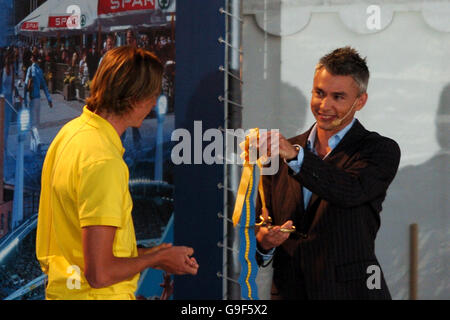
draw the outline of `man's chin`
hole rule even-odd
[[[318,122],[317,125],[319,129],[332,135],[340,131],[341,125],[337,125],[332,123],[333,122],[321,123]]]
[[[335,129],[337,127],[333,125],[332,121],[322,122],[324,121],[317,121],[317,125],[321,130],[330,131]]]

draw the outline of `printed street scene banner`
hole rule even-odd
[[[35,240],[42,165],[49,145],[63,125],[81,114],[86,99],[89,95],[90,84],[102,56],[110,45],[118,46],[127,44],[127,30],[132,29],[138,47],[145,48],[155,53],[164,65],[164,71],[161,95],[156,106],[144,121],[140,128],[129,128],[121,137],[125,150],[124,159],[129,168],[130,176],[129,188],[133,199],[133,218],[138,246],[151,247],[164,242],[173,242],[174,198],[173,168],[170,160],[171,136],[175,123],[174,105],[175,57],[175,1],[97,1],[89,1],[89,6],[83,7],[84,1],[70,1],[71,5],[80,3],[80,19],[81,25],[76,34],[67,27],[73,15],[65,10],[52,11],[52,0],[48,0],[29,15],[41,19],[25,21],[16,26],[17,38],[9,47],[0,49],[2,62],[11,49],[15,58],[13,63],[14,83],[10,91],[4,86],[4,99],[0,99],[1,141],[0,176],[2,180],[0,194],[0,299],[44,299],[45,276],[42,272],[35,255]],[[49,107],[43,89],[35,128],[28,130],[27,125],[30,119],[21,110],[26,107],[22,101],[24,93],[24,74],[30,64],[31,51],[37,54],[53,103],[53,108]],[[136,296],[141,299],[159,299],[163,290],[160,286],[164,279],[162,271],[153,270],[142,272]],[[98,7],[98,14],[90,9]],[[158,19],[150,19],[157,12]],[[133,19],[135,13],[139,19]],[[158,3],[165,5],[162,9]]]

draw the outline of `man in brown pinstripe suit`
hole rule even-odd
[[[275,226],[270,229],[262,227],[257,230],[257,260],[263,265],[273,258],[273,269],[272,299],[391,299],[390,294],[375,254],[375,238],[380,225],[380,214],[387,190],[397,171],[400,159],[400,150],[396,142],[375,132],[367,131],[354,116],[366,103],[369,72],[366,62],[353,48],[345,47],[334,50],[320,59],[315,71],[310,109],[317,121],[307,132],[287,140],[280,134],[269,134],[261,137],[262,146],[270,150],[271,143],[279,143],[279,155],[283,160],[276,175],[263,177],[267,208]],[[290,234],[282,231],[296,225],[296,231]],[[261,211],[261,204],[258,197],[256,211]]]

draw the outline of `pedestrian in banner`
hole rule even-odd
[[[114,48],[115,48],[116,41],[115,40],[115,36],[112,34],[108,34],[106,38],[105,45],[105,51],[101,58],[100,59],[98,63],[98,67],[100,65],[102,61],[104,56],[106,53]]]
[[[15,79],[14,62],[14,58],[11,51],[6,53],[4,61],[4,66],[2,70],[1,92],[5,99],[4,108],[4,155],[7,156],[7,144],[9,132],[10,123],[12,119],[13,108],[12,110],[13,103],[14,83]]]
[[[29,105],[30,109],[31,125],[31,135],[30,148],[33,152],[37,152],[40,144],[40,139],[38,129],[40,122],[40,103],[41,93],[40,95],[41,88],[43,89],[47,99],[50,108],[54,107],[53,106],[52,100],[50,95],[41,69],[38,64],[38,58],[36,54],[32,54],[31,59],[32,64],[27,70],[25,81],[25,105]]]
[[[89,73],[87,61],[87,49],[85,48],[82,49],[80,64],[79,62],[79,78],[81,82],[81,85],[85,85],[88,80],[89,82]]]

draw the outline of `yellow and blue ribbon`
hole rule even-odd
[[[259,191],[262,202],[263,208],[265,208],[264,197],[261,180],[257,188],[254,166],[250,160],[250,149],[252,146],[252,141],[258,143],[259,133],[259,129],[251,129],[242,146],[244,150],[243,154],[244,160],[243,170],[239,187],[232,219],[234,226],[239,225],[240,246],[239,253],[239,259],[241,266],[241,271],[239,281],[241,288],[241,295],[243,299],[252,300],[259,300],[256,282],[256,277],[258,270],[257,264],[255,259],[256,249],[256,240],[255,233],[253,228],[255,219],[255,206],[254,202],[255,196],[255,192]],[[258,161],[258,166],[261,164]]]

